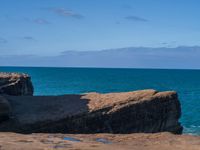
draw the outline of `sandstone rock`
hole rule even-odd
[[[0,73],[0,94],[15,95],[15,96],[24,95],[33,95],[33,86],[31,80],[31,79],[28,75],[24,74],[10,73]]]
[[[188,135],[175,135],[167,133],[145,134],[40,134],[30,134],[26,135],[11,133],[0,133],[0,146],[2,150],[56,150],[54,149],[63,150],[200,150],[200,137]],[[69,139],[76,139],[74,141]]]
[[[9,119],[9,115],[11,110],[10,105],[6,99],[4,97],[0,96],[0,124],[3,120],[4,121]]]
[[[152,133],[168,131],[174,133],[182,133],[182,127],[178,120],[181,115],[181,110],[179,101],[176,92],[158,92],[154,90],[144,90],[140,91],[121,93],[114,93],[104,94],[92,93],[80,95],[49,96],[8,96],[6,97],[11,105],[12,109],[12,119],[4,123],[0,124],[0,131],[13,131],[23,133],[43,132],[52,133]]]

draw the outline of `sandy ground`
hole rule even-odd
[[[187,135],[173,135],[169,133],[149,134],[128,134],[124,135],[104,134],[100,134],[86,135],[76,134],[72,135],[66,134],[34,134],[26,135],[11,133],[0,133],[0,149],[3,150],[51,150],[55,149],[66,150],[200,150],[200,137],[191,136]]]

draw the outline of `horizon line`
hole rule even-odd
[[[18,67],[23,68],[50,68],[65,69],[69,68],[74,69],[129,69],[144,70],[189,70],[200,71],[200,68],[160,68],[156,67],[154,68],[155,67],[149,68],[144,68],[140,67],[142,68],[137,67],[139,68],[135,67],[80,67],[82,66],[78,67],[69,67],[65,66],[67,67],[62,66],[64,67],[54,66],[5,66],[7,65],[3,66],[0,65],[0,69],[2,66],[2,68],[6,67],[11,68],[20,68]]]

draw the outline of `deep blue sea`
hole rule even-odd
[[[184,127],[184,133],[195,134],[200,135],[200,70],[173,70],[151,69],[106,69],[84,68],[42,68],[20,67],[0,67],[0,72],[21,72],[28,73],[32,78],[35,90],[35,95],[58,95],[70,93],[76,94],[74,93],[97,92],[103,93],[112,92],[119,92],[136,90],[145,89],[154,89],[162,91],[169,90],[174,90],[178,92],[182,107],[182,115],[181,122]]]

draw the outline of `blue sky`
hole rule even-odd
[[[0,55],[30,55],[55,56],[64,51],[73,50],[83,51],[90,50],[92,51],[104,49],[145,46],[143,47],[174,47],[183,45],[190,46],[200,45],[200,10],[200,0],[1,0],[0,9]]]

